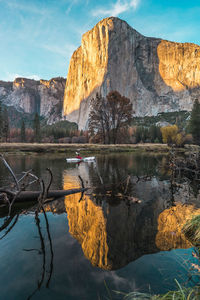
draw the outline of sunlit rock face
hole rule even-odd
[[[67,120],[78,123],[80,129],[87,127],[88,118],[90,107],[90,101],[99,91],[104,97],[112,90],[116,90],[131,100],[136,116],[155,115],[160,112],[164,112],[184,110],[191,110],[194,99],[200,97],[200,46],[187,43],[176,43],[154,38],[145,37],[136,31],[125,22],[117,18],[111,17],[99,22],[94,28],[83,35],[81,45],[74,53],[71,59],[67,78],[63,108],[63,112]]]
[[[165,210],[159,215],[158,222],[158,232],[156,236],[156,245],[159,249],[164,251],[179,248],[187,248],[192,247],[191,243],[187,240],[182,232],[183,225],[190,219],[195,215],[200,215],[200,209],[196,209],[193,205],[184,205],[177,202],[177,205]]]
[[[12,82],[6,82],[0,81],[0,98],[3,104],[9,106],[13,106],[19,111],[27,113],[36,113],[36,112],[47,119],[48,124],[51,124],[61,119],[64,92],[65,84],[65,78],[54,78],[48,81],[44,80],[37,81],[29,79],[23,78],[17,78]]]

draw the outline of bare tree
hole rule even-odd
[[[115,144],[118,140],[118,136],[121,128],[125,127],[130,123],[132,116],[133,112],[132,105],[129,99],[125,97],[120,95],[120,93],[116,91],[111,91],[107,96],[105,100],[101,95],[97,94],[95,99],[92,99],[90,110],[89,121],[89,130],[90,136],[99,136],[101,140],[104,144],[109,143],[107,144],[113,143]]]

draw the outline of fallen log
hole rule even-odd
[[[38,197],[40,196],[41,192],[42,191],[21,191],[17,197],[15,193],[13,193],[13,192],[1,189],[0,190],[1,193],[5,193],[9,196],[9,200],[12,201],[12,197],[13,198],[16,196],[15,202],[31,202],[38,201]],[[89,189],[87,188],[76,188],[78,189],[64,190],[52,190],[48,191],[46,199],[47,200],[51,198],[55,198],[54,199],[69,195],[77,193],[81,193]],[[0,204],[6,202],[1,202],[0,200]]]

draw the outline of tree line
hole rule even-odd
[[[89,118],[89,129],[90,141],[93,142],[108,144],[113,143],[137,143],[141,142],[160,143],[166,143],[169,145],[177,145],[175,146],[180,147],[187,143],[194,143],[200,145],[200,104],[198,99],[195,100],[187,128],[181,128],[177,119],[177,123],[173,125],[165,126],[161,128],[159,126],[153,125],[149,127],[143,126],[131,126],[131,122],[133,118],[133,113],[134,113],[130,99],[122,96],[116,91],[112,91],[105,98],[98,94],[97,94],[95,99],[92,99],[91,104]]]
[[[64,121],[51,125],[41,126],[41,121],[39,116],[36,112],[32,124],[32,128],[26,128],[26,123],[23,119],[21,123],[21,128],[10,128],[8,112],[7,106],[3,108],[0,101],[0,141],[3,142],[11,141],[20,142],[44,142],[87,143],[101,143],[105,144],[128,143],[167,143],[169,146],[173,144],[179,147],[183,146],[186,143],[192,143],[200,145],[200,104],[198,100],[195,100],[188,125],[186,128],[181,128],[178,123],[160,128],[161,127],[154,125],[148,126],[132,126],[133,115],[134,113],[131,101],[116,91],[111,91],[106,97],[102,97],[100,94],[96,94],[96,97],[90,102],[90,112],[88,122],[88,131],[82,131],[78,130],[77,125]]]
[[[10,131],[9,120],[7,107],[2,108],[1,101],[0,103],[0,140],[5,140],[7,142],[8,140]]]

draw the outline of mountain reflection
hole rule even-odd
[[[159,215],[158,220],[158,231],[156,237],[156,244],[159,249],[164,251],[172,249],[181,248],[187,248],[192,247],[192,244],[187,240],[182,232],[183,225],[194,215],[200,215],[200,209],[196,209],[194,205],[185,205],[177,202],[176,206],[171,207],[165,210]]]
[[[131,176],[130,183],[131,187],[130,191],[134,192],[134,196],[140,198],[142,203],[135,203],[122,199],[113,198],[111,203],[110,199],[106,194],[97,196],[97,189],[93,189],[92,194],[85,194],[82,200],[80,201],[81,194],[76,194],[65,197],[64,203],[67,214],[70,234],[80,243],[85,257],[91,261],[92,265],[97,266],[103,269],[112,270],[118,269],[137,259],[143,255],[176,248],[187,248],[192,246],[181,233],[181,228],[183,224],[195,211],[194,206],[180,204],[170,207],[170,185],[169,181],[161,181],[154,177],[148,181],[135,182],[134,176]],[[89,175],[92,170],[88,165],[82,164],[76,169],[67,170],[63,175],[63,188],[68,189],[76,187],[80,184],[77,179],[77,171],[87,182],[89,186],[93,186]],[[181,194],[177,191],[174,197],[177,201],[181,199]],[[101,202],[99,198],[104,198]],[[199,209],[196,213],[200,213]]]

